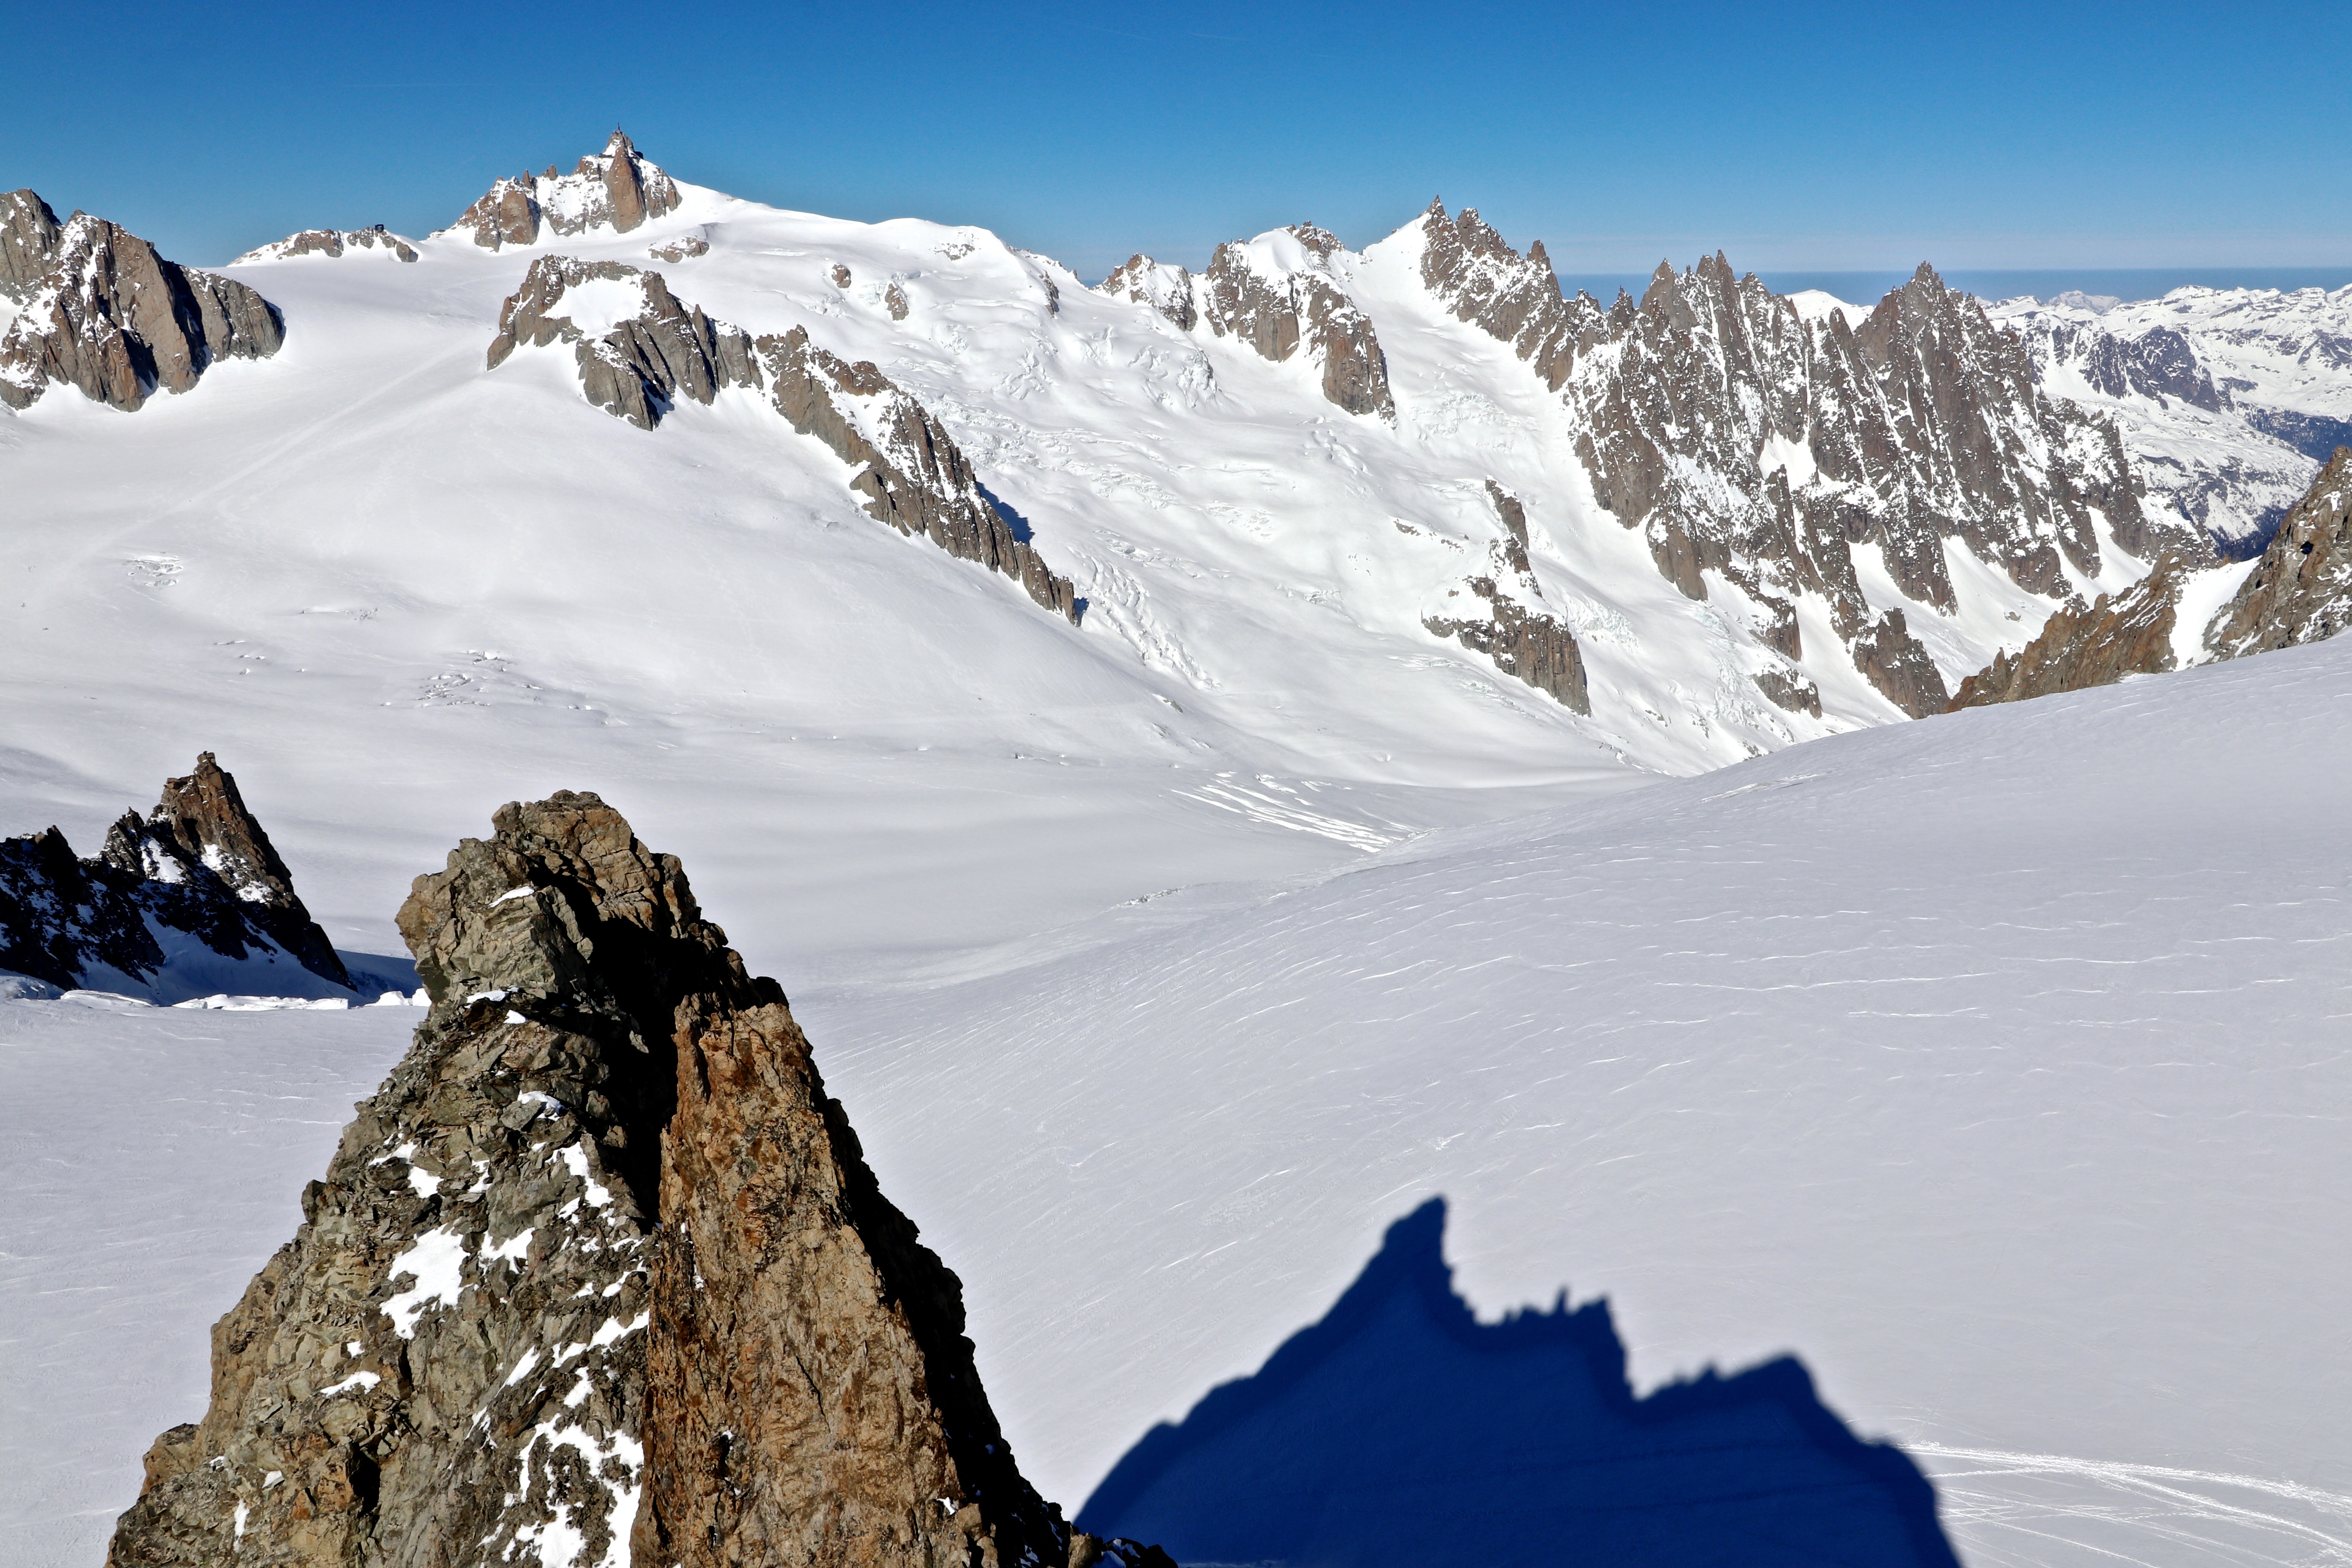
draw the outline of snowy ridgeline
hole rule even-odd
[[[1256,889],[1140,932],[1114,917],[1046,957],[957,982],[796,991],[796,1006],[887,1189],[963,1279],[981,1372],[1025,1474],[1106,1526],[1149,1525],[1181,1561],[1243,1548],[1202,1489],[1306,1414],[1286,1393],[1340,1375],[1352,1418],[1281,1453],[1285,1472],[1379,1476],[1381,1508],[1512,1510],[1414,1433],[1492,1442],[1592,1400],[1592,1302],[1605,1300],[1638,1394],[1687,1411],[1674,1380],[1796,1356],[1835,1417],[1900,1446],[1936,1480],[1942,1527],[1969,1564],[2306,1563],[2352,1544],[2352,1468],[2336,1305],[2352,1284],[2342,1042],[2352,910],[2343,868],[2277,825],[2324,820],[2352,742],[2352,651],[2336,644],[1839,739],[1586,808],[1435,837],[1307,884]],[[204,1403],[205,1328],[287,1234],[347,1114],[404,1048],[409,1015],[101,1013],[13,1002],[0,1008],[5,1222],[6,1519],[28,1564],[88,1563],[137,1487],[139,1450]],[[1504,1468],[1516,1498],[1569,1499],[1582,1415]],[[1446,1403],[1488,1341],[1523,1355],[1491,1422]],[[1436,1195],[1450,1206],[1443,1258],[1483,1328],[1457,1321],[1424,1223],[1365,1273],[1389,1226]],[[1174,1447],[1144,1436],[1316,1324],[1245,1397],[1206,1406]],[[62,1434],[37,1412],[85,1414]]]

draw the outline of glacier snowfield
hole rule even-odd
[[[2352,648],[2333,643],[2110,689],[1837,737],[1704,775],[1423,837],[1313,872],[1174,894],[943,963],[900,952],[787,988],[886,1187],[964,1279],[982,1375],[1027,1473],[1073,1509],[1129,1446],[1324,1312],[1399,1217],[1434,1194],[1450,1204],[1447,1258],[1483,1319],[1556,1296],[1610,1300],[1640,1388],[1791,1352],[1856,1431],[1898,1441],[1937,1479],[1947,1529],[1969,1564],[2332,1562],[2352,1550],[2352,1364],[2343,1305],[2351,1284],[2351,863],[2328,831],[2352,746]],[[4,1513],[16,1561],[94,1563],[154,1432],[203,1408],[208,1325],[297,1222],[299,1184],[324,1164],[344,1115],[404,1047],[411,1010],[246,1014],[0,1003]],[[751,933],[797,892],[707,894],[713,917]],[[676,847],[665,809],[613,789],[649,844]]]

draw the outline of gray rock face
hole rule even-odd
[[[544,174],[499,179],[453,224],[452,230],[468,233],[477,244],[495,251],[507,245],[535,245],[543,232],[564,237],[604,227],[625,234],[650,220],[676,209],[681,198],[674,181],[660,168],[642,157],[625,132],[615,129],[603,154],[584,155],[570,175],[558,175],[552,166]]]
[[[950,554],[1011,576],[1041,605],[1075,622],[1081,613],[1073,584],[1048,569],[1036,551],[986,499],[961,450],[919,402],[889,382],[871,363],[848,363],[812,343],[804,328],[757,339],[675,300],[660,275],[620,264],[549,256],[535,259],[517,291],[504,302],[487,363],[494,370],[522,345],[572,344],[589,401],[645,429],[653,429],[680,395],[708,405],[723,386],[762,390],[797,431],[814,436],[860,471],[852,481],[869,514],[909,535],[927,537]],[[644,292],[645,307],[599,339],[589,340],[560,308],[566,290],[590,279],[636,283]]]
[[[2173,639],[2180,593],[2191,573],[2179,554],[2168,552],[2145,578],[2118,593],[2101,595],[2086,607],[2076,600],[2052,615],[2040,634],[2015,656],[2003,650],[1988,668],[1964,680],[1949,704],[1948,711],[2117,683],[2128,675],[2162,672],[2176,667]]]
[[[1933,711],[1944,702],[1943,681],[1908,632],[1874,616],[1856,581],[1852,547],[1874,543],[1897,587],[1921,604],[1948,610],[1957,604],[1944,554],[1948,542],[1977,555],[2030,591],[2056,597],[2068,590],[2063,561],[2087,574],[2098,567],[2100,519],[2125,550],[2148,555],[2162,542],[2199,550],[2201,540],[2158,538],[2114,426],[2040,394],[2025,347],[1925,267],[1858,323],[1839,313],[1815,322],[1717,256],[1679,275],[1662,264],[1639,302],[1622,295],[1606,312],[1586,296],[1565,300],[1544,258],[1518,256],[1470,211],[1452,220],[1436,205],[1423,217],[1423,280],[1454,313],[1512,346],[1567,403],[1580,456],[1602,505],[1645,539],[1663,575],[1693,599],[1707,597],[1706,572],[1717,573],[1761,611],[1766,646],[1798,658],[1795,599],[1807,592],[1822,595],[1859,668],[1906,712]],[[1780,671],[1759,685],[1785,708],[1818,701]]]
[[[2205,646],[2219,658],[2234,658],[2325,639],[2342,631],[2352,619],[2352,448],[2337,447],[2303,499],[2290,511],[2240,590],[2203,632]]]
[[[381,251],[405,264],[417,261],[418,254],[408,241],[379,226],[351,231],[319,229],[302,231],[240,256],[233,265],[264,262],[310,255],[341,258],[351,252]]]
[[[184,950],[167,954],[155,931],[176,932],[202,953],[230,962],[277,952],[332,985],[351,990],[353,979],[294,890],[290,873],[225,770],[205,752],[191,775],[167,780],[159,804],[145,820],[130,811],[111,826],[100,858],[79,860],[58,829],[0,841],[0,967],[66,988],[146,992],[190,956]]]
[[[305,1190],[302,1225],[215,1331],[212,1401],[201,1422],[167,1431],[150,1453],[142,1497],[117,1526],[110,1568],[236,1563],[325,1568],[489,1568],[489,1564],[952,1564],[1065,1568],[1087,1548],[1022,1478],[978,1382],[956,1279],[881,1193],[775,982],[751,977],[697,906],[677,860],[648,851],[596,795],[568,793],[498,812],[492,838],[463,841],[442,873],[419,879],[398,920],[434,1002],[411,1050],[347,1129],[324,1178]],[[1161,1554],[1118,1542],[1122,1562],[1166,1563]]]
[[[1370,321],[1325,269],[1340,248],[1335,236],[1304,223],[1289,229],[1305,254],[1306,265],[1274,274],[1259,268],[1243,241],[1220,245],[1201,279],[1199,316],[1216,335],[1239,337],[1269,361],[1286,362],[1304,345],[1322,369],[1322,389],[1327,398],[1350,414],[1394,416],[1385,363]]]
[[[21,410],[38,399],[52,381],[65,381],[93,399],[130,412],[158,390],[178,394],[194,386],[205,369],[224,358],[262,358],[275,353],[283,342],[283,321],[277,309],[243,283],[179,266],[160,257],[152,245],[110,223],[77,212],[51,235],[49,211],[28,193],[17,193],[0,238],[5,266],[22,270],[46,245],[47,266],[28,286],[14,283],[21,308],[0,342],[0,403]]]
[[[689,235],[664,246],[649,247],[648,254],[651,258],[674,264],[708,255],[710,248],[709,240],[698,235]]]

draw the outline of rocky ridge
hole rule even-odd
[[[814,437],[859,471],[851,481],[870,515],[906,534],[927,538],[949,553],[1013,578],[1037,604],[1076,623],[1082,610],[1071,580],[1053,573],[1034,548],[982,493],[968,460],[929,413],[867,361],[851,364],[813,343],[804,327],[757,338],[677,301],[660,274],[621,264],[550,256],[535,258],[517,292],[504,302],[487,363],[494,370],[522,345],[571,344],[589,401],[644,429],[653,429],[680,395],[708,405],[725,386],[762,392],[796,431]],[[591,281],[636,288],[641,308],[593,340],[561,310],[567,292]]]
[[[671,176],[639,153],[625,133],[616,128],[602,154],[583,155],[571,174],[560,174],[552,164],[542,174],[499,179],[445,232],[465,232],[478,245],[489,249],[538,244],[544,233],[564,238],[602,227],[624,234],[675,209],[682,198]]]
[[[2322,640],[2341,632],[2352,619],[2352,448],[2338,447],[2303,498],[2287,513],[2264,552],[2233,597],[2203,629],[2203,644],[2216,658],[2230,658]]]
[[[2102,595],[2087,605],[2076,598],[2053,613],[2037,636],[2014,656],[2004,649],[1989,667],[1964,680],[1948,706],[1952,710],[2116,683],[2130,675],[2160,672],[2176,668],[2174,637],[2180,591],[2189,572],[2180,554],[2167,552],[2147,576],[2118,593]]]
[[[1350,414],[1395,417],[1386,365],[1370,319],[1346,292],[1346,252],[1334,235],[1306,223],[1248,241],[1230,241],[1217,247],[1207,269],[1197,277],[1182,267],[1164,265],[1139,252],[1096,286],[1099,293],[1148,305],[1181,331],[1191,332],[1204,324],[1214,337],[1235,337],[1269,362],[1286,363],[1304,349],[1321,371],[1321,390],[1328,400]]]
[[[378,225],[348,232],[331,229],[307,229],[239,256],[231,265],[244,265],[312,255],[340,258],[351,252],[378,251],[403,263],[415,263],[419,257],[409,241]]]
[[[651,853],[596,795],[569,793],[499,810],[492,838],[463,840],[443,872],[418,879],[398,919],[434,1004],[410,1051],[348,1128],[324,1177],[305,1189],[302,1225],[214,1331],[213,1399],[202,1421],[163,1433],[109,1552],[110,1568],[207,1563],[482,1565],[961,1564],[974,1568],[1167,1563],[1156,1551],[1076,1535],[1023,1479],[991,1411],[964,1331],[960,1283],[880,1191],[775,982],[752,977],[698,909],[677,860]]]
[[[2077,602],[2054,614],[2037,637],[2015,656],[2004,651],[1987,668],[1965,681],[1950,706],[1956,709],[2111,684],[2128,676],[2242,657],[2326,639],[2352,624],[2352,448],[2340,447],[2281,522],[2261,556],[2249,566],[2195,568],[2178,555],[2168,555],[2139,583],[2085,606]],[[2231,596],[2197,625],[2182,628],[2178,622],[2196,584],[2212,581],[2216,571],[2242,574]]]
[[[1925,267],[1858,323],[1837,312],[1815,322],[1717,255],[1679,275],[1663,263],[1639,302],[1623,294],[1605,311],[1588,296],[1565,299],[1545,258],[1518,255],[1470,209],[1450,220],[1435,203],[1422,220],[1423,284],[1458,316],[1510,345],[1569,405],[1579,455],[1601,506],[1644,538],[1662,574],[1692,599],[1710,597],[1709,573],[1737,592],[1763,646],[1792,661],[1803,656],[1796,602],[1818,594],[1860,669],[1896,706],[1916,716],[1942,707],[1943,680],[1898,614],[1874,615],[1854,571],[1853,547],[1874,544],[1897,588],[1916,602],[1948,614],[1958,604],[1945,554],[1948,541],[1973,553],[2028,592],[2056,597],[2069,591],[2066,567],[2086,576],[2100,570],[2099,523],[2127,553],[2149,554],[2167,535],[2141,509],[2134,474],[2113,426],[2039,394],[2024,347]],[[1768,665],[1758,684],[1782,704],[1790,668]]]
[[[243,967],[257,990],[352,993],[355,981],[295,891],[290,873],[226,771],[205,752],[190,775],[166,780],[160,803],[146,818],[129,811],[111,826],[100,857],[80,860],[57,828],[0,841],[0,968],[64,989],[89,988],[171,1000],[208,990],[218,974]]]
[[[0,199],[0,289],[17,307],[0,342],[0,403],[20,411],[35,402],[58,380],[112,407],[133,412],[158,390],[177,394],[194,387],[206,369],[224,358],[264,358],[275,353],[283,342],[284,326],[278,310],[245,284],[170,262],[149,243],[113,224],[76,211],[62,226],[37,195],[24,189]]]

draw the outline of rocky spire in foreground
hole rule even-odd
[[[0,197],[0,290],[21,307],[0,342],[0,403],[22,410],[39,398],[52,381],[66,381],[94,400],[133,412],[158,390],[178,394],[191,389],[208,367],[223,358],[263,358],[274,354],[283,342],[283,321],[277,309],[243,283],[169,262],[148,242],[110,223],[76,211],[62,226],[37,195],[25,189]]]
[[[258,994],[315,993],[301,972],[342,991],[355,988],[340,956],[294,890],[290,873],[229,775],[207,751],[190,775],[166,780],[160,803],[144,821],[132,810],[111,826],[100,858],[79,860],[58,829],[0,842],[0,967],[59,987],[147,993],[164,1002],[216,989],[228,978]],[[184,939],[169,953],[158,938],[166,932]]]
[[[651,853],[595,795],[568,793],[498,811],[492,838],[463,840],[443,872],[419,879],[397,920],[434,1003],[411,1050],[350,1126],[323,1179],[305,1189],[304,1223],[214,1331],[213,1401],[202,1422],[165,1432],[148,1457],[146,1487],[113,1538],[112,1568],[209,1563],[483,1565],[896,1564],[989,1568],[1166,1559],[1129,1544],[1076,1536],[1021,1476],[982,1392],[964,1331],[960,1283],[880,1191],[775,982],[752,977],[697,906],[677,859]]]

